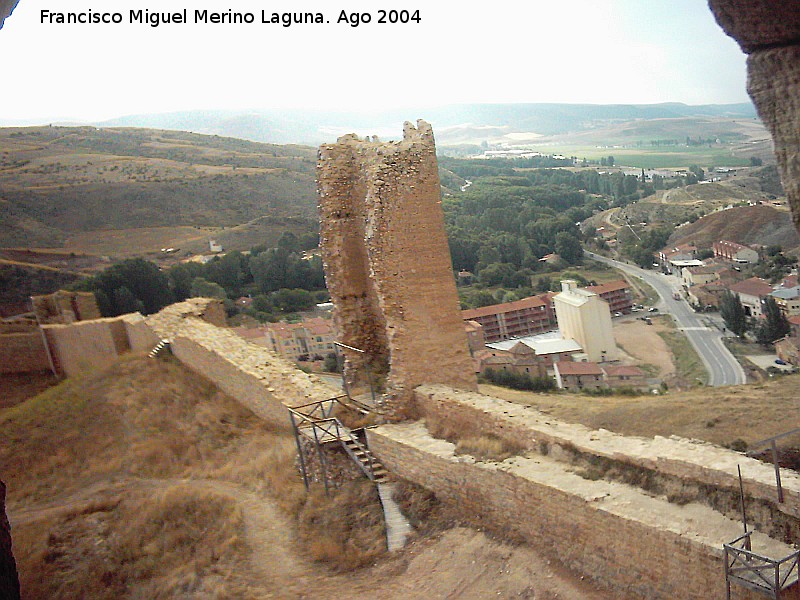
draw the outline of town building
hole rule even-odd
[[[304,318],[300,323],[268,323],[256,328],[235,328],[236,333],[253,343],[264,346],[288,360],[298,361],[311,360],[321,360],[328,354],[335,351],[335,344],[336,338],[332,321],[318,317]]]
[[[637,367],[628,365],[619,365],[599,364],[591,362],[560,362],[553,367],[558,388],[568,391],[575,391],[609,389],[631,389],[642,392],[648,391],[650,387],[642,370]]]
[[[610,312],[613,313],[620,312],[628,315],[633,307],[633,296],[630,285],[626,280],[623,279],[584,288],[587,291],[595,293],[604,301],[608,303]]]
[[[487,343],[513,338],[522,337],[551,330],[555,325],[555,319],[549,294],[525,298],[517,301],[462,311],[462,318],[467,321],[474,321],[482,326],[484,337]]]
[[[743,264],[756,264],[759,260],[759,256],[756,250],[735,242],[725,240],[721,240],[713,244],[714,257],[721,258],[733,262]]]
[[[640,391],[647,391],[650,387],[646,380],[645,374],[639,367],[628,365],[602,365],[605,375],[605,382],[609,388],[614,389],[628,388]]]
[[[772,286],[764,279],[757,277],[753,277],[730,286],[729,290],[733,293],[737,294],[745,310],[747,316],[754,317],[758,317],[762,315],[762,305],[763,299],[773,291]]]
[[[554,370],[556,381],[558,388],[568,391],[599,390],[605,387],[604,376],[604,372],[596,362],[566,362],[564,363],[558,363],[554,366]]]
[[[562,336],[566,339],[571,339],[577,342],[592,362],[604,362],[617,359],[617,349],[613,334],[611,316],[608,303],[601,299],[598,294],[578,287],[576,282],[572,280],[561,281],[562,291],[552,298]]]
[[[547,377],[547,368],[543,357],[538,356],[535,349],[524,343],[517,341],[512,347],[504,351],[487,349],[475,356],[478,360],[478,372],[484,373],[488,370],[513,372],[528,375],[532,377]]]
[[[688,288],[697,285],[701,285],[713,282],[721,279],[724,275],[729,273],[729,269],[726,265],[716,264],[705,264],[701,266],[693,266],[681,268],[681,275],[684,287]]]
[[[703,263],[697,260],[697,247],[692,244],[684,244],[676,246],[667,247],[659,251],[657,258],[659,264],[662,268],[670,271],[674,268],[680,268],[684,266],[698,266]]]
[[[531,348],[542,361],[546,368],[551,368],[556,362],[567,361],[572,361],[574,356],[582,354],[583,350],[579,343],[572,339],[564,339],[559,331],[552,331],[547,333],[510,340],[506,340],[486,344],[486,350],[494,357],[511,351],[516,345],[521,343]]]
[[[779,288],[771,292],[769,296],[773,298],[783,314],[788,318],[796,315],[800,315],[800,286],[786,288]]]

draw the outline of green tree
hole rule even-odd
[[[763,303],[763,312],[764,318],[755,329],[756,337],[758,342],[765,345],[770,344],[786,336],[790,330],[790,325],[787,319],[774,299],[768,296]]]
[[[173,295],[168,277],[152,262],[139,258],[128,259],[110,267],[97,275],[81,282],[76,288],[96,293],[103,316],[115,316],[135,311],[152,314],[175,300]]]
[[[214,282],[210,282],[200,277],[198,277],[193,280],[190,293],[192,297],[200,297],[226,299],[227,295],[224,288],[220,285]]]
[[[743,306],[738,295],[726,290],[721,297],[720,306],[720,312],[727,328],[735,334],[740,337],[747,331],[748,327],[747,317]]]
[[[581,264],[583,256],[583,250],[580,241],[576,235],[567,231],[563,231],[556,234],[555,245],[555,250],[564,261],[571,265]]]

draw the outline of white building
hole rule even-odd
[[[564,338],[575,340],[582,348],[591,362],[601,362],[618,359],[618,353],[613,334],[609,305],[593,292],[578,288],[577,282],[570,280],[561,281],[562,292],[552,298],[561,333]]]

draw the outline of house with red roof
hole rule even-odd
[[[744,308],[747,315],[753,317],[758,317],[762,315],[762,302],[773,290],[772,286],[764,279],[757,277],[753,277],[729,286],[729,290],[738,296]]]

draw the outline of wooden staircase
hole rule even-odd
[[[352,430],[342,424],[332,413],[334,407],[337,403],[363,414],[369,414],[369,408],[358,401],[346,396],[342,396],[291,408],[288,408],[297,444],[305,485],[309,488],[309,479],[306,470],[302,438],[312,441],[320,456],[320,463],[323,467],[323,477],[327,492],[328,482],[324,469],[323,447],[328,444],[339,444],[367,478],[376,484],[383,509],[386,523],[387,546],[389,551],[400,549],[405,545],[406,537],[411,531],[411,527],[392,497],[394,489],[389,473],[385,467],[370,450],[367,445],[365,432],[363,428]]]

